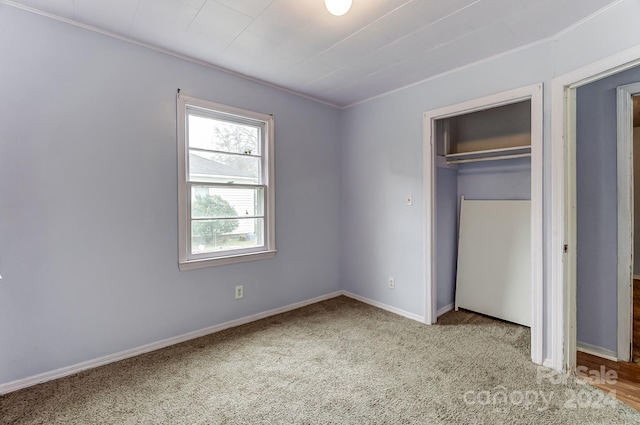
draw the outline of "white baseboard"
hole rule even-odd
[[[617,361],[617,353],[610,350],[599,347],[585,343],[577,342],[577,350],[582,352],[603,358],[614,361]]]
[[[452,303],[451,304],[444,306],[437,310],[437,317],[439,317],[448,312],[453,310],[455,305],[456,304]]]
[[[348,291],[342,291],[342,294],[348,297],[364,303],[399,315],[425,324],[424,316],[417,315],[389,305],[355,294]]]
[[[90,369],[167,347],[176,344],[238,326],[303,307],[342,295],[347,295],[342,291],[335,292],[263,312],[191,332],[144,345],[117,353],[36,375],[6,383],[0,384],[0,395],[2,395],[52,380],[72,375]]]
[[[174,345],[183,342],[259,320],[343,295],[373,306],[419,322],[424,323],[424,317],[403,310],[386,304],[363,297],[347,291],[337,291],[331,293],[285,306],[241,318],[151,343],[120,352],[40,374],[6,383],[0,384],[0,396],[5,394],[42,383],[61,378],[94,368]],[[444,306],[439,312],[453,306]]]

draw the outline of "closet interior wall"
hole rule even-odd
[[[455,300],[460,200],[462,196],[470,200],[531,200],[531,162],[529,157],[515,157],[510,159],[476,161],[447,165],[444,160],[439,162],[436,172],[437,268],[437,308],[440,313],[452,307]],[[455,143],[462,151],[485,150],[495,149],[501,145],[519,146],[525,143],[530,143],[531,121],[531,101],[525,101],[447,119],[446,127]],[[445,156],[447,150],[441,125],[437,127],[438,155]]]

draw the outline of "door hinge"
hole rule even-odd
[[[569,252],[568,251],[568,244],[564,244],[563,251],[565,253]]]

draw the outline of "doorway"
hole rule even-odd
[[[633,334],[640,331],[640,326],[635,325],[640,316],[634,307],[640,308],[640,304],[634,300],[640,293],[636,288],[640,283],[636,278],[640,271],[640,238],[640,161],[640,146],[638,146],[636,128],[640,123],[637,119],[640,83],[619,85],[616,90],[617,110],[617,129],[618,170],[617,174],[618,184],[618,272],[618,299],[617,360],[628,362],[634,360],[634,353],[639,351],[640,339]],[[640,80],[640,66],[620,74]]]
[[[634,193],[633,104],[632,97],[640,92],[640,67],[634,67],[577,87],[575,91],[575,135],[574,150],[570,156],[575,164],[574,201],[575,242],[569,244],[575,247],[575,273],[576,349],[604,358],[629,362],[632,356],[632,289],[634,270]]]
[[[631,96],[632,110],[632,131],[633,163],[633,210],[632,214],[633,218],[633,266],[632,303],[631,307],[632,317],[632,326],[630,334],[631,338],[631,361],[640,365],[640,94],[635,94]]]
[[[576,256],[578,247],[576,233],[576,180],[575,163],[576,141],[576,93],[579,88],[593,82],[624,72],[640,65],[640,45],[611,56],[553,79],[551,86],[551,142],[550,150],[551,160],[551,183],[550,264],[549,306],[552,313],[549,325],[549,359],[545,364],[557,370],[574,371],[576,367],[577,337],[576,292]]]
[[[630,362],[633,358],[632,341],[638,342],[640,338],[633,338],[634,321],[633,284],[637,271],[633,255],[640,252],[635,246],[637,218],[635,204],[640,200],[636,157],[640,154],[639,148],[634,148],[634,100],[640,89],[640,70],[637,61],[634,66],[626,66],[616,72],[608,71],[596,78],[592,76],[565,88],[567,113],[566,153],[567,211],[566,245],[568,294],[565,310],[568,325],[565,334],[572,348],[565,350],[568,371],[576,370],[576,365],[592,370],[595,366],[616,370],[617,376],[609,390],[616,390],[620,395],[637,393],[640,388],[640,367]]]

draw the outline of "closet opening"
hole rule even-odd
[[[426,244],[425,321],[435,325],[439,316],[455,308],[460,308],[526,326],[531,328],[531,353],[534,363],[542,363],[542,160],[542,85],[540,84],[427,112],[424,117],[425,155]]]

